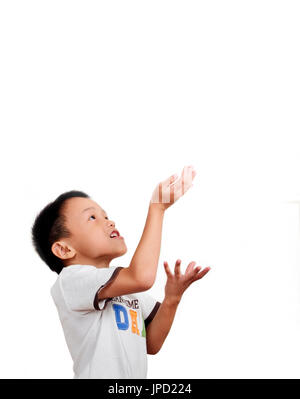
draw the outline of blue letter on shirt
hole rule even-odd
[[[122,305],[118,304],[113,304],[112,306],[115,312],[115,316],[118,328],[118,329],[123,330],[127,330],[129,326],[129,322],[127,312],[125,308]],[[123,313],[125,321],[123,323],[121,320],[121,312]]]

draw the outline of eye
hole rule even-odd
[[[105,218],[106,219],[108,219],[107,215]]]
[[[96,216],[92,215],[88,218],[91,219],[89,218],[93,217],[96,218],[94,217]]]

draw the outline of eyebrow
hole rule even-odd
[[[80,213],[82,213],[88,210],[93,209],[97,209],[94,207],[89,207],[85,209]],[[107,216],[107,213],[102,209],[102,210]]]

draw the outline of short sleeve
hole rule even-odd
[[[66,267],[66,268],[61,280],[61,287],[63,291],[63,295],[66,303],[69,308],[74,311],[103,310],[106,306],[106,304],[113,298],[106,298],[99,301],[98,298],[98,292],[116,278],[122,267],[97,268],[89,265],[77,265]]]
[[[161,304],[161,302],[157,301],[154,297],[149,294],[145,292],[140,292],[139,294],[138,292],[138,297],[141,304],[143,319],[144,319],[145,327],[149,326],[148,325],[153,319],[159,308]]]

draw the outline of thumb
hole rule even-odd
[[[173,184],[175,181],[176,180],[178,179],[178,175],[177,174],[173,174],[175,175],[172,175],[170,180],[170,184]]]
[[[177,174],[173,174],[161,183],[165,186],[167,186],[174,183],[174,182],[178,177],[178,175]]]

